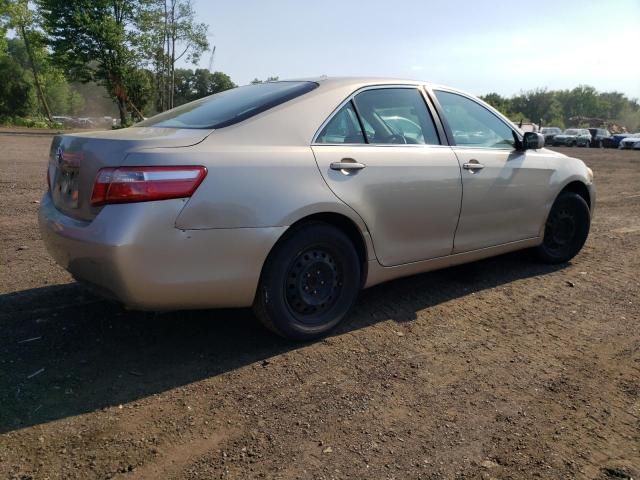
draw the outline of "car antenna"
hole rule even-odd
[[[523,121],[522,117],[519,123],[519,128],[522,129]]]

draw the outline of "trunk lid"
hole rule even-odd
[[[62,212],[76,219],[90,221],[97,215],[102,207],[91,207],[90,200],[97,172],[102,168],[120,166],[129,153],[147,149],[160,148],[188,147],[202,142],[213,130],[134,127],[128,129],[61,135],[55,136],[50,149],[48,172],[52,197],[55,205]]]

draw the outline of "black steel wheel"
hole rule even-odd
[[[537,247],[537,255],[544,263],[565,263],[577,255],[583,246],[588,236],[590,225],[590,213],[588,205],[580,195],[572,192],[563,192],[558,197],[552,207],[546,222],[543,243]]]
[[[287,275],[285,297],[288,306],[294,314],[299,315],[304,323],[312,323],[325,312],[331,309],[339,297],[343,286],[342,273],[331,251],[321,247],[315,247],[299,253],[291,262]]]
[[[298,340],[309,340],[326,334],[344,319],[355,302],[360,289],[361,275],[360,259],[350,239],[341,231],[331,225],[317,222],[299,226],[290,231],[276,246],[265,263],[254,305],[255,312],[265,326],[282,336]]]

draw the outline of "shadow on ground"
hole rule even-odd
[[[151,313],[129,312],[116,305],[95,297],[78,284],[72,283],[0,295],[0,386],[0,434],[14,430],[129,402],[232,370],[305,345],[289,343],[262,329],[249,309]],[[337,335],[387,320],[402,322],[415,320],[418,312],[443,302],[520,279],[547,274],[560,268],[532,263],[525,253],[515,253],[470,264],[390,282],[364,291],[350,320],[338,329]]]

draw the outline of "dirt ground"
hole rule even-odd
[[[639,479],[640,462],[640,152],[590,149],[563,150],[584,159],[594,169],[599,197],[591,235],[582,253],[567,266],[553,267],[535,264],[524,252],[383,284],[363,292],[351,320],[328,339],[300,346],[280,340],[260,327],[249,310],[181,312],[160,314],[127,312],[86,292],[46,255],[36,224],[37,203],[45,186],[45,163],[51,136],[0,135],[0,478],[19,479],[182,479],[186,478],[371,479],[493,478],[498,479]]]

